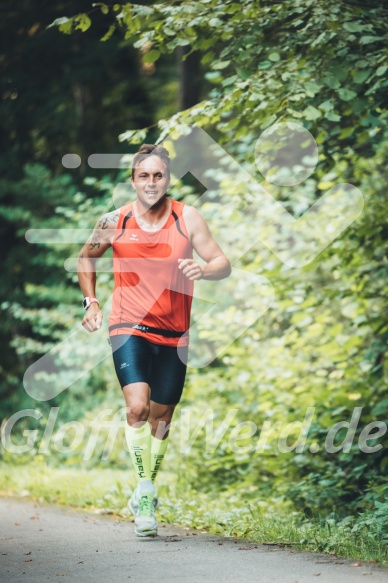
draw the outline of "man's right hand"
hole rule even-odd
[[[82,323],[85,329],[89,332],[93,332],[99,329],[102,324],[103,314],[98,304],[94,302],[89,307],[86,311]]]

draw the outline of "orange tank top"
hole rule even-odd
[[[156,232],[142,230],[136,220],[132,203],[121,208],[116,233],[112,244],[113,250],[113,265],[115,285],[109,324],[110,335],[131,334],[142,336],[156,344],[175,346],[182,344],[187,345],[189,341],[188,334],[182,337],[166,337],[162,335],[124,326],[129,323],[175,332],[185,333],[189,328],[194,282],[187,279],[178,268],[178,258],[192,258],[192,248],[182,213],[185,204],[170,198],[171,204],[170,213],[164,226]]]

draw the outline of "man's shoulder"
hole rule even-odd
[[[122,213],[122,209],[124,209],[124,207],[120,207],[120,208],[115,209],[112,211],[108,212],[103,216],[110,220],[118,220],[119,217]]]
[[[194,207],[191,206],[186,203],[171,198],[172,207],[172,211],[175,212],[178,217],[183,217],[185,221],[190,220],[191,220],[192,216],[195,211]]]
[[[181,214],[183,212],[188,205],[185,203],[177,200],[171,197],[170,200],[171,200],[172,208],[173,210],[181,212],[179,213]]]
[[[184,205],[182,210],[185,220],[195,221],[196,222],[202,218],[202,217],[198,210],[194,207],[190,205],[184,204],[186,203],[180,203]]]
[[[202,216],[198,210],[193,206],[185,204],[183,210],[182,214],[186,227],[191,239],[195,233],[201,233],[206,228],[206,224]]]
[[[127,215],[132,209],[132,204],[128,204],[113,210],[106,213],[101,216],[100,221],[107,221],[110,223],[117,224],[121,215]]]
[[[120,215],[122,210],[119,208],[104,214],[100,217],[96,225],[96,229],[100,230],[100,229],[104,230],[109,229],[115,229],[119,221]]]

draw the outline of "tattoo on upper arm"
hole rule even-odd
[[[103,217],[105,218],[100,219],[96,226],[96,229],[104,229],[108,228],[109,219],[107,217]]]
[[[80,260],[84,258],[84,251],[86,251],[86,246],[90,252],[96,249],[100,249],[102,243],[108,243],[107,235],[106,235],[101,232],[110,229],[114,229],[118,222],[120,215],[119,211],[115,211],[104,216],[100,218],[95,227],[91,236],[84,247],[83,247],[79,256]]]
[[[96,229],[100,229],[104,230],[109,228],[118,223],[119,216],[119,212],[114,212],[114,213],[106,215],[99,220],[96,226]]]
[[[102,232],[101,234],[99,226],[101,222],[100,220],[99,222],[96,226],[90,238],[87,242],[88,248],[90,252],[96,248],[99,249],[101,245],[101,239],[103,239]]]

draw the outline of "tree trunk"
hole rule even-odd
[[[200,62],[200,55],[197,50],[185,58],[183,57],[191,51],[190,47],[185,46],[177,48],[177,57],[180,79],[180,97],[179,106],[180,110],[184,110],[193,106],[200,101],[201,89]]]

